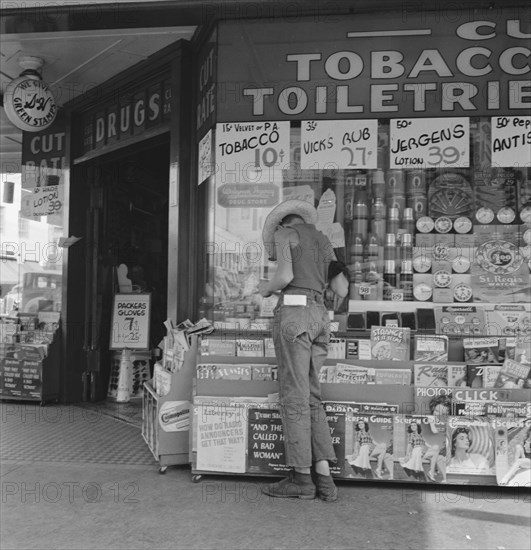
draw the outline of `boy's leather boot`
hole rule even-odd
[[[324,501],[332,502],[337,500],[338,496],[338,490],[331,475],[326,476],[315,472],[314,479],[316,484],[317,490],[317,494],[320,499]]]
[[[267,495],[274,497],[287,498],[314,499],[316,495],[316,488],[313,482],[310,474],[303,474],[295,471],[291,471],[287,478],[275,483],[266,485],[262,487],[262,492]]]

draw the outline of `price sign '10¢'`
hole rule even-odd
[[[330,120],[320,121],[313,120],[301,122],[301,169],[377,169],[378,120]]]

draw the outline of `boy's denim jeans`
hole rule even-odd
[[[273,337],[278,365],[279,395],[285,443],[286,461],[287,466],[302,468],[310,467],[313,462],[323,460],[336,461],[329,427],[320,394],[319,372],[327,357],[327,348],[330,337],[328,313],[324,305],[321,294],[308,289],[293,288],[284,291],[275,309],[273,331]],[[298,306],[284,305],[282,297],[287,294],[305,295],[307,299],[307,306]]]

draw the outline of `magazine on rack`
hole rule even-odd
[[[494,421],[494,426],[496,442],[496,477],[499,485],[517,487],[531,487],[531,419],[513,419],[501,418]]]
[[[414,358],[415,361],[430,362],[448,362],[448,336],[444,335],[418,335],[415,337]]]
[[[486,365],[478,364],[467,364],[467,386],[471,388],[479,388],[483,387],[487,388],[494,387],[499,373],[501,371],[502,365],[501,364],[495,365],[490,364]]]
[[[395,415],[394,420],[394,453],[397,461],[395,467],[396,479],[421,482],[446,483],[446,423],[442,420],[431,415]]]
[[[346,477],[345,454],[345,435],[347,411],[345,407],[340,403],[330,402],[326,402],[324,406],[330,431],[332,437],[332,441],[337,461],[330,464],[330,470],[332,475],[336,477]]]
[[[381,360],[391,360],[402,361],[410,359],[410,329],[405,327],[377,326],[372,326],[370,335],[371,349],[371,353],[372,359]]]
[[[390,480],[394,480],[393,441],[393,415],[359,414],[349,412],[346,417],[345,438],[345,463],[346,473],[345,477],[350,478]]]
[[[454,416],[477,417],[490,417],[527,418],[531,417],[531,403],[527,402],[484,401],[455,401],[453,407]]]
[[[447,475],[465,475],[469,476],[484,475],[495,475],[495,440],[494,429],[489,419],[470,418],[451,416],[447,422],[446,440],[447,456]]]
[[[197,379],[209,379],[244,380],[252,380],[252,370],[251,365],[214,363],[216,364],[199,363],[196,367]]]
[[[444,387],[448,386],[448,365],[444,364],[419,363],[415,363],[413,367],[413,382],[415,386],[431,386]]]
[[[526,364],[506,358],[496,380],[494,387],[497,388],[531,388],[531,383],[530,377],[531,375],[531,364]]]
[[[268,473],[272,474],[285,472],[290,469],[285,465],[285,457],[284,436],[282,432],[282,425],[279,408],[250,408],[248,411],[248,456],[247,473]]]
[[[466,363],[479,363],[483,364],[498,363],[499,349],[499,342],[498,338],[464,338],[463,340],[464,358]]]

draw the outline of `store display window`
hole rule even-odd
[[[531,176],[525,138],[516,152],[512,150],[528,117],[450,117],[446,118],[314,121],[288,121],[250,124],[218,124],[215,132],[216,173],[201,184],[207,186],[209,222],[200,312],[226,328],[268,327],[275,301],[261,298],[257,290],[259,279],[271,277],[276,264],[269,261],[261,237],[262,224],[270,210],[279,202],[292,198],[307,200],[317,208],[319,215],[318,227],[332,240],[337,256],[348,264],[350,275],[350,295],[342,301],[329,294],[326,305],[336,313],[356,309],[355,301],[420,302],[435,304],[530,302]],[[239,126],[239,135],[230,140]]]
[[[21,166],[10,165],[13,171],[1,175],[2,193],[0,207],[1,244],[0,271],[0,315],[15,316],[19,314],[31,314],[36,317],[41,313],[60,312],[63,280],[62,265],[64,235],[63,230],[65,213],[63,176],[65,136],[64,127],[59,119],[49,129],[38,133],[25,132],[23,138]]]

